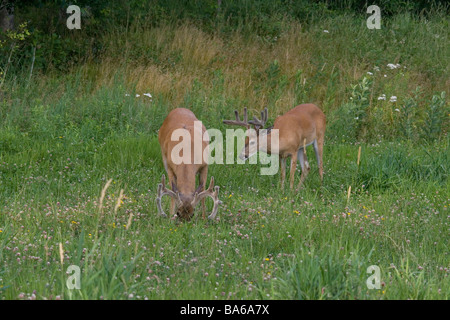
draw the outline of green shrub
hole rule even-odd
[[[433,95],[431,102],[425,110],[426,113],[424,123],[422,127],[422,137],[426,140],[433,140],[438,139],[443,136],[444,132],[444,124],[447,123],[448,125],[449,112],[450,110],[448,104],[446,104],[446,95],[445,90],[439,94]],[[448,127],[445,128],[448,130]]]

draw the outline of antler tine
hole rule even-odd
[[[258,130],[264,127],[268,119],[268,109],[266,108],[262,111],[261,112],[261,120],[255,116],[254,115],[253,120],[248,121],[247,109],[245,106],[244,111],[244,119],[242,120],[240,119],[239,114],[237,110],[234,111],[235,113],[236,120],[223,120],[223,123],[226,124],[237,125],[244,126],[248,128],[252,125],[254,126],[256,130]]]
[[[247,122],[255,126],[255,129],[258,130],[265,127],[268,117],[268,113],[270,112],[266,109],[265,107],[263,111],[261,111],[261,120],[254,116],[252,121]]]
[[[214,187],[214,178],[212,175],[211,177],[210,183],[208,189],[205,190],[199,193],[197,191],[194,195],[194,197],[191,203],[192,206],[194,206],[202,199],[207,196],[210,192],[211,194]]]
[[[262,120],[262,128],[264,127],[268,119],[268,111],[267,107],[261,112]]]
[[[219,200],[218,195],[220,187],[218,186],[214,186],[214,178],[212,175],[210,182],[209,188],[208,189],[194,195],[194,198],[191,204],[194,206],[201,200],[206,197],[211,197],[214,203],[214,205],[213,209],[211,213],[208,217],[210,219],[214,219],[218,211],[218,207],[223,202]]]
[[[261,112],[261,120],[259,119],[255,116],[254,115],[253,120],[252,120],[247,123],[254,125],[256,130],[258,130],[264,127],[268,119],[268,109],[266,108],[262,111]]]
[[[162,208],[161,204],[161,200],[164,195],[168,195],[176,199],[179,199],[179,194],[165,187],[165,176],[163,173],[162,177],[161,182],[162,183],[158,184],[157,195],[156,199],[158,212],[161,216],[166,217],[168,217],[167,216]]]
[[[211,191],[212,191],[212,190],[214,186],[214,178],[215,177],[211,176],[209,188],[206,190]]]
[[[213,209],[211,213],[208,217],[208,219],[214,220],[216,215],[218,211],[219,205],[223,202],[218,199],[219,188],[220,188],[219,186],[215,186],[214,188],[215,190],[213,194],[209,196],[213,199],[214,203],[214,205]]]
[[[244,108],[244,111],[243,120],[240,119],[239,114],[237,110],[234,111],[236,120],[223,120],[223,123],[226,124],[234,125],[243,126],[248,128],[249,126],[247,115],[247,108]]]
[[[236,120],[237,121],[239,122],[240,120],[239,114],[237,110],[234,111]]]

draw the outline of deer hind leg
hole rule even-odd
[[[280,157],[281,165],[281,189],[284,189],[284,184],[286,173],[286,158],[282,157]]]
[[[290,177],[290,189],[292,190],[294,185],[295,171],[296,170],[298,154],[297,153],[293,153],[291,157]]]
[[[313,145],[319,170],[319,174],[321,182],[322,184],[323,180],[323,158],[322,160],[323,152],[323,138],[318,138],[320,139],[315,140]]]
[[[305,151],[303,147],[298,150],[297,154],[301,167],[301,173],[300,180],[298,185],[297,190],[298,191],[306,178],[310,170],[310,167],[307,158],[306,153],[306,149]]]

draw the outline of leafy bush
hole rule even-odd
[[[449,107],[446,103],[446,95],[445,90],[438,95],[433,95],[431,102],[426,110],[426,114],[424,124],[422,127],[422,137],[427,140],[439,139],[443,134],[444,125],[449,116]]]
[[[343,105],[333,111],[330,117],[329,124],[328,135],[338,141],[354,141],[364,134],[363,130],[368,121],[367,118],[367,109],[370,104],[370,94],[373,82],[370,78],[364,77],[358,83],[351,86],[350,102]]]
[[[407,139],[411,139],[416,137],[417,129],[417,124],[416,124],[418,116],[419,108],[418,102],[420,94],[420,87],[418,87],[415,92],[414,97],[408,97],[404,103],[400,105],[399,109],[399,118],[397,124],[397,128],[401,136]]]

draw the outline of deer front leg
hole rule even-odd
[[[323,137],[319,138],[314,142],[314,148],[318,165],[319,171],[319,176],[322,184],[323,182],[323,145],[324,141]]]
[[[207,180],[208,167],[206,166],[204,166],[201,170],[200,168],[199,177],[199,188],[201,185],[201,189],[198,191],[200,192],[205,190],[205,188]],[[201,201],[202,211],[202,218],[205,219],[206,217],[206,210],[205,199],[204,197]]]
[[[293,153],[291,157],[290,177],[290,189],[292,190],[294,185],[295,173],[296,168],[297,164],[297,153]]]
[[[167,172],[169,181],[169,186],[172,190],[174,185],[176,186],[176,177],[173,172],[171,168],[168,168]],[[170,216],[174,216],[176,212],[176,203],[175,198],[171,197],[170,210]],[[174,189],[173,191],[175,191]]]
[[[305,148],[300,148],[297,154],[298,154],[298,158],[300,162],[301,166],[301,174],[299,183],[297,188],[297,192],[299,190],[303,182],[306,178],[310,170],[310,167],[307,159],[306,152]]]
[[[281,189],[284,189],[284,184],[286,172],[286,158],[280,157],[281,166]]]

